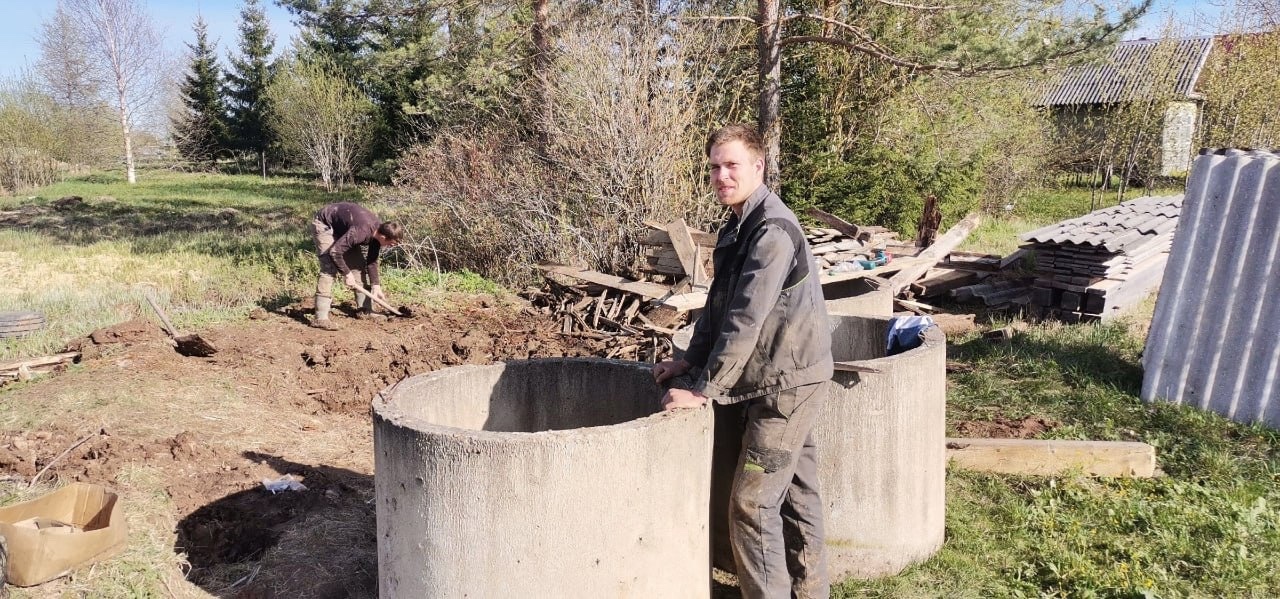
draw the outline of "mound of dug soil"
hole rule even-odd
[[[197,331],[220,350],[209,358],[184,357],[174,350],[159,327],[142,318],[103,329],[78,342],[86,350],[82,368],[50,377],[9,396],[12,401],[39,401],[43,394],[70,396],[92,386],[161,386],[161,382],[214,379],[233,386],[239,396],[252,401],[253,414],[222,413],[218,418],[263,418],[294,425],[295,436],[335,439],[345,447],[280,445],[269,427],[250,427],[241,438],[212,437],[205,429],[210,421],[195,413],[145,429],[165,432],[136,439],[96,425],[117,406],[95,406],[43,430],[0,431],[0,474],[24,482],[49,465],[41,480],[76,480],[119,486],[121,469],[132,463],[159,469],[179,522],[174,550],[191,564],[187,579],[219,597],[376,597],[376,554],[373,504],[373,455],[367,414],[373,394],[405,378],[454,365],[531,358],[602,355],[602,342],[559,335],[559,327],[544,317],[487,300],[471,300],[440,311],[414,307],[417,317],[374,322],[338,316],[339,332],[308,327],[306,305],[258,314],[249,322]],[[308,489],[271,494],[260,482],[287,473],[297,475]],[[333,455],[344,455],[342,466],[329,463]],[[106,380],[121,372],[128,380]],[[138,418],[147,418],[145,403],[139,410]]]

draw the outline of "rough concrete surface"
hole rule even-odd
[[[659,413],[661,390],[653,383],[648,365],[595,359],[552,359],[483,366],[461,366],[407,379],[374,398],[374,416],[379,585],[381,597],[708,597],[710,592],[708,515],[711,418],[709,409]]]
[[[865,277],[825,284],[823,290],[827,312],[831,315],[853,315],[890,317],[893,311],[893,296],[887,286],[878,287]]]
[[[946,358],[945,335],[936,327],[929,330],[921,347],[885,358],[888,317],[831,315],[833,356],[836,361],[869,360],[863,364],[877,368],[879,373],[836,372],[826,405],[813,432],[818,450],[821,491],[826,505],[825,522],[832,580],[888,576],[933,555],[943,544],[945,521],[945,428]],[[727,499],[731,477],[725,475],[714,478],[712,517],[714,560],[716,566],[732,572],[732,558],[718,522],[727,522]],[[677,355],[686,348],[693,327],[687,327],[674,337]],[[723,447],[741,446],[722,435],[714,442]],[[733,426],[717,426],[717,433],[735,434]]]
[[[894,356],[884,357],[888,318],[833,317],[833,353],[835,360],[867,360],[882,372],[873,374],[836,372],[827,405],[813,434],[820,453],[820,479],[827,508],[825,522],[832,578],[869,578],[894,574],[909,565],[931,557],[943,544],[945,523],[945,337],[937,328],[930,329],[922,346]]]

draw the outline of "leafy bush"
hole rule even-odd
[[[828,166],[816,161],[807,180],[793,186],[784,183],[788,199],[794,207],[816,206],[855,223],[888,227],[906,237],[914,237],[925,199],[929,195],[937,196],[944,223],[952,223],[977,206],[982,184],[982,170],[973,164],[954,165],[915,160],[886,148],[873,146],[861,154],[857,160],[838,162]]]

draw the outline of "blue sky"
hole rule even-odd
[[[1145,37],[1158,37],[1163,31],[1171,18],[1186,36],[1213,34],[1222,14],[1226,0],[1156,0],[1151,11],[1146,15],[1136,30],[1129,34],[1128,38]]]
[[[194,41],[192,27],[199,12],[208,24],[211,38],[216,39],[219,53],[225,60],[228,51],[236,47],[238,42],[237,27],[242,0],[142,0],[158,29],[163,32],[168,52],[180,55],[186,51],[184,43]],[[39,47],[35,40],[42,22],[51,17],[57,6],[56,0],[0,0],[0,79],[14,76],[35,61],[39,54]],[[288,12],[270,0],[260,2],[266,11],[278,51],[289,44],[289,39],[296,31]]]
[[[193,40],[192,25],[199,11],[208,23],[211,36],[217,40],[220,54],[225,60],[228,50],[236,46],[238,35],[236,28],[242,0],[144,0],[157,26],[164,31],[168,51],[179,55],[186,50],[183,43]],[[0,0],[0,10],[4,18],[0,20],[0,79],[15,76],[38,56],[38,46],[34,40],[41,22],[52,15],[56,6],[56,0]],[[1220,0],[1206,1],[1182,0],[1157,0],[1154,9],[1130,37],[1159,36],[1169,16],[1185,25],[1188,36],[1212,33],[1212,22],[1221,11]],[[296,29],[287,12],[269,0],[263,1],[275,37],[277,50],[287,46]]]

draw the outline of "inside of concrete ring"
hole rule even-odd
[[[645,418],[661,411],[662,388],[654,383],[649,365],[597,359],[545,359],[511,362],[486,366],[461,366],[407,379],[384,395],[386,402],[405,415],[435,425],[476,431],[530,433],[611,426]]]

